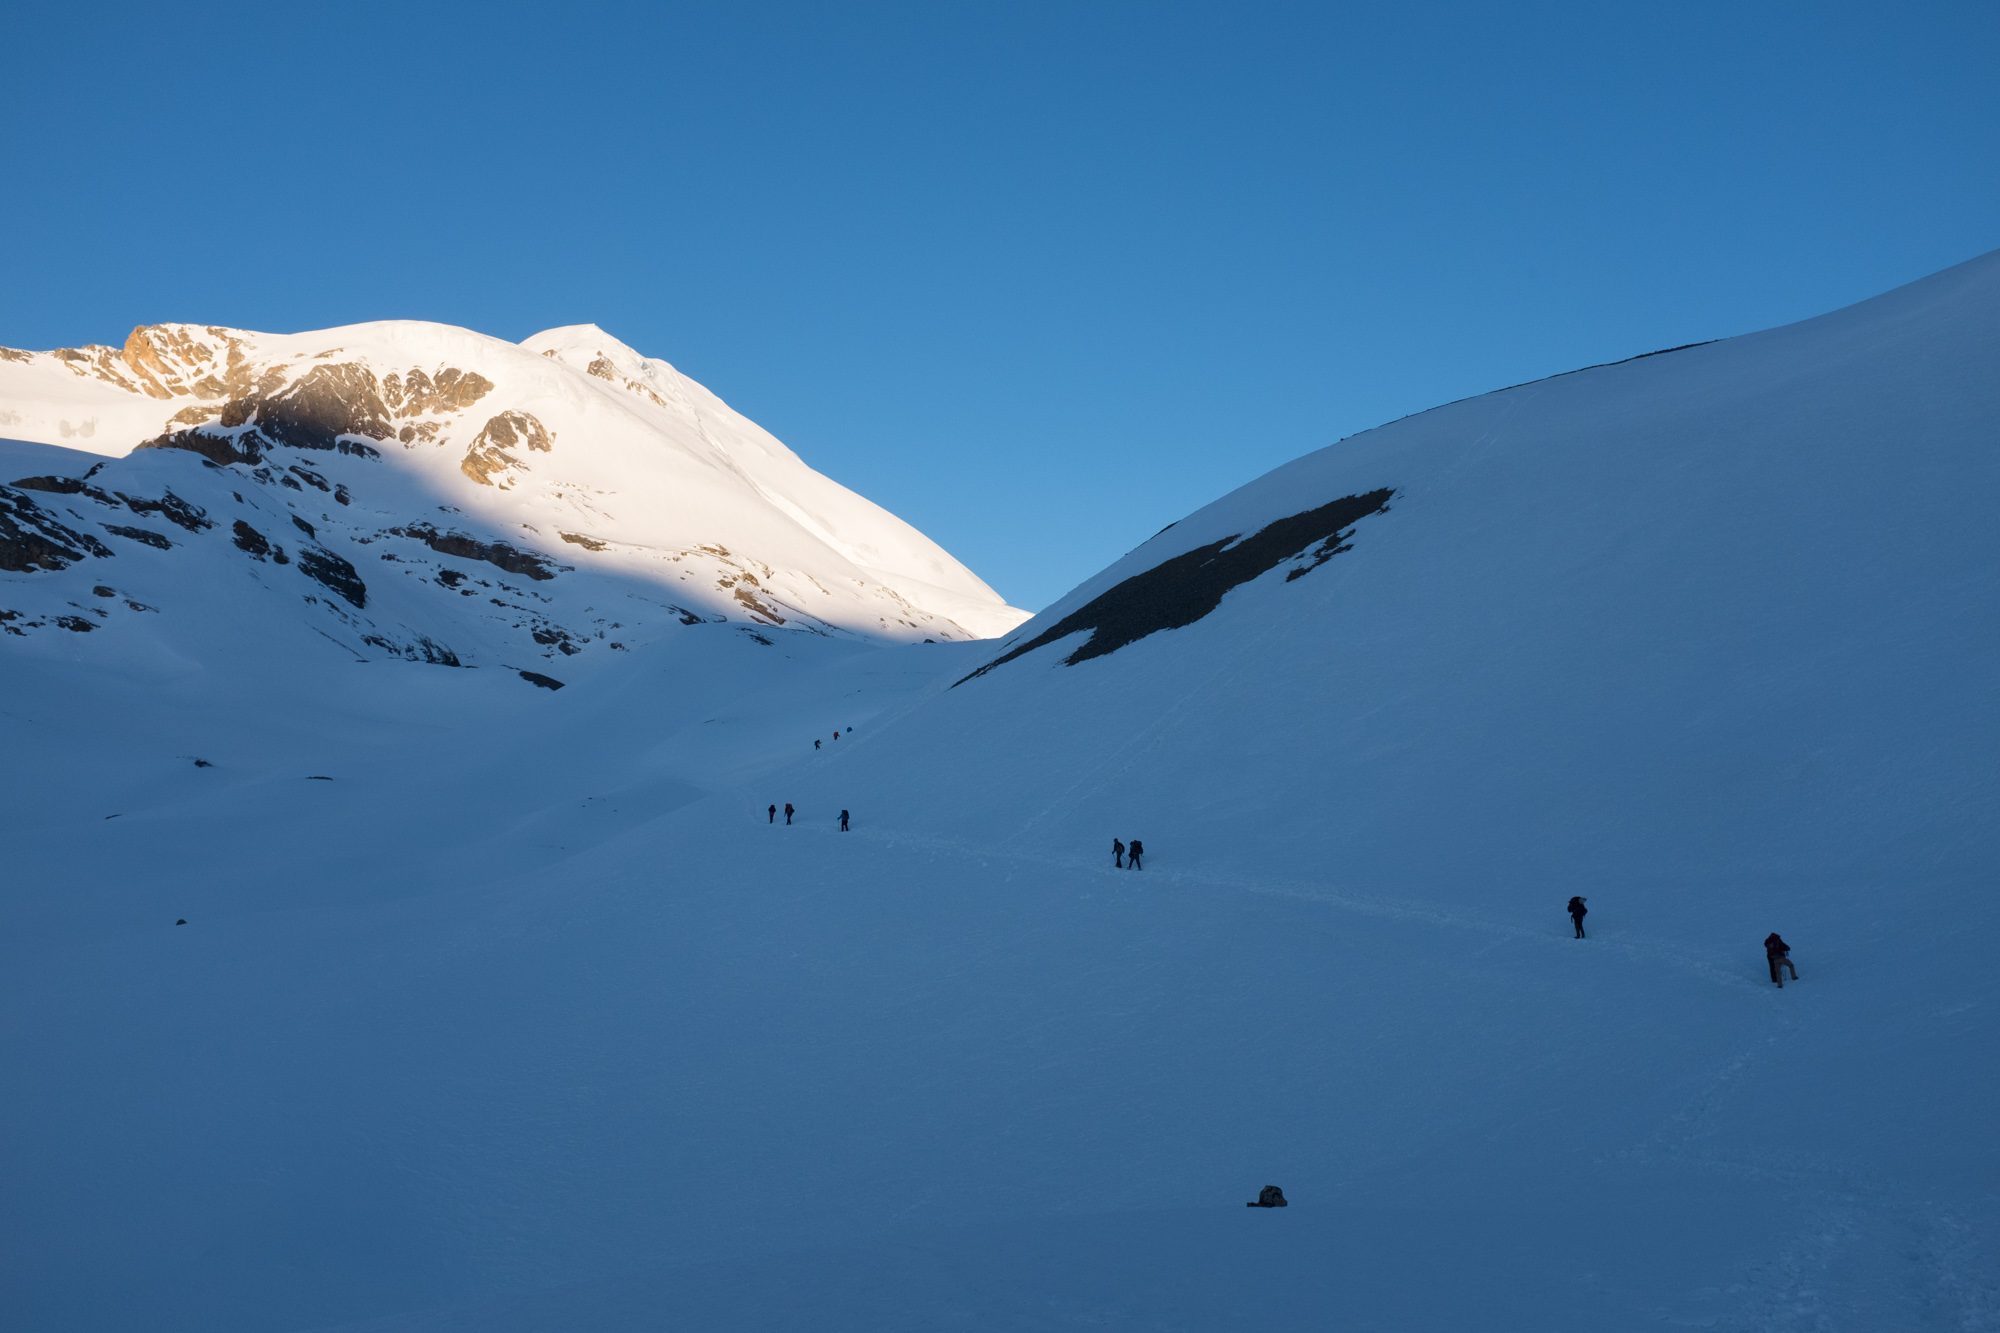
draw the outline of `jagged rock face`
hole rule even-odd
[[[550,452],[553,447],[553,436],[536,417],[524,412],[509,410],[490,419],[475,439],[461,464],[461,471],[474,482],[508,488],[512,483],[504,474],[520,464],[516,449]]]
[[[16,488],[0,487],[0,570],[23,572],[42,570],[60,570],[90,557],[109,557],[112,551],[97,538],[65,525]]]
[[[107,458],[80,475],[23,468],[7,510],[7,570],[36,579],[40,592],[0,591],[16,632],[79,614],[102,625],[88,587],[131,585],[142,603],[175,615],[174,568],[203,588],[232,577],[294,602],[316,636],[356,655],[473,666],[526,655],[579,660],[639,638],[717,627],[946,640],[1007,628],[1022,619],[917,532],[822,477],[666,363],[646,359],[595,329],[558,330],[517,346],[442,326],[387,323],[285,337],[190,325],[143,326],[120,346],[0,353],[0,436],[87,448]],[[67,571],[106,562],[135,563],[135,575],[100,571],[74,591],[58,586]]]

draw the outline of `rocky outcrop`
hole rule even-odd
[[[494,388],[493,383],[477,373],[451,368],[440,369],[434,377],[420,369],[413,369],[403,374],[391,373],[383,379],[381,397],[388,409],[399,417],[454,412],[471,407]]]
[[[232,528],[234,544],[255,558],[262,559],[270,556],[272,549],[271,543],[252,526],[241,520],[235,520]]]
[[[16,480],[12,485],[18,489],[65,495],[81,495],[98,503],[116,507],[121,502],[108,493],[90,485],[84,479],[62,476],[31,476]]]
[[[322,547],[315,546],[300,552],[297,563],[300,572],[312,578],[358,609],[366,607],[367,599],[366,586],[351,563],[344,558]],[[450,664],[457,665],[455,656]]]
[[[419,540],[440,554],[481,561],[534,580],[552,580],[560,567],[541,557],[500,542],[482,542],[464,533],[441,531],[429,524],[416,524],[389,530],[390,534]]]
[[[238,390],[218,405],[182,409],[168,424],[178,427],[138,447],[178,449],[196,453],[222,466],[234,463],[258,464],[273,446],[370,457],[378,456],[377,443],[395,440],[407,444],[434,439],[440,427],[436,421],[408,422],[404,418],[464,410],[489,393],[494,384],[476,373],[447,367],[433,374],[419,368],[379,377],[357,362],[330,362],[312,366],[293,380],[282,366],[270,368],[251,386],[247,373],[230,382]]]
[[[540,420],[529,413],[510,409],[490,419],[481,430],[461,462],[461,472],[476,482],[505,489],[509,483],[502,474],[519,464],[517,449],[547,452],[553,448],[553,437]]]
[[[104,530],[110,533],[161,550],[171,549],[174,543],[164,536],[146,529],[116,524],[104,524]]]
[[[164,492],[158,501],[128,495],[122,492],[116,493],[118,497],[132,512],[142,515],[157,515],[190,532],[200,532],[213,527],[204,510],[183,500],[170,490]]]
[[[88,557],[110,558],[114,552],[97,538],[70,528],[34,502],[28,494],[13,488],[0,486],[0,571],[27,572],[60,570]]]
[[[1150,634],[1193,624],[1215,609],[1227,592],[1290,559],[1302,561],[1287,573],[1287,582],[1305,575],[1348,548],[1354,523],[1387,509],[1393,490],[1381,489],[1342,498],[1272,523],[1245,540],[1237,533],[1170,559],[1142,573],[1126,579],[1039,634],[955,682],[959,686],[1043,645],[1089,630],[1091,636],[1062,661],[1068,666],[1106,655]]]

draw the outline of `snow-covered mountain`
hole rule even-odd
[[[1,1103],[0,1305],[28,1328],[449,1330],[622,1329],[1992,1329],[2000,1326],[2000,1149],[1995,1146],[2000,755],[2000,568],[1989,534],[2000,491],[2000,253],[1806,324],[1577,372],[1434,409],[1307,456],[1183,519],[999,642],[905,643],[702,628],[636,644],[557,695],[498,674],[308,654],[255,679],[212,661],[3,652],[8,878],[0,881],[0,1060],[15,1088]],[[1759,943],[1773,929],[1792,942],[1801,981],[1773,988]],[[1113,869],[1111,838],[1146,842],[1144,870]],[[1282,1213],[1242,1207],[1273,1182],[1292,1200]],[[1572,938],[1569,895],[1589,898],[1588,939]]]
[[[448,326],[390,321],[286,336],[178,324],[137,328],[124,344],[34,353],[0,349],[0,434],[24,442],[0,450],[0,572],[0,611],[11,634],[106,631],[112,639],[167,640],[183,655],[241,638],[449,664],[535,661],[627,647],[683,624],[734,623],[755,634],[781,628],[897,640],[972,638],[1005,631],[1023,616],[911,526],[815,472],[784,446],[665,362],[641,356],[592,325],[550,330],[518,346]]]

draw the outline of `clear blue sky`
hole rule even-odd
[[[288,331],[380,318],[438,319],[516,340],[549,325],[592,321],[702,380],[825,472],[920,526],[1017,604],[1038,608],[1172,520],[1287,459],[1404,413],[1548,372],[1809,317],[2000,246],[2000,3],[1456,4],[530,4],[12,5],[0,37],[0,346],[119,341],[134,323],[184,320]]]

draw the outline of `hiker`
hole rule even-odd
[[[818,738],[814,738],[814,749],[817,751],[821,749],[822,741]]]
[[[1777,932],[1772,932],[1764,942],[1771,979],[1780,989],[1784,986],[1781,969],[1789,969],[1792,980],[1798,980],[1798,975],[1796,969],[1789,959],[1789,947]]]
[[[1141,861],[1143,853],[1143,843],[1136,837],[1130,844],[1128,850],[1129,863],[1127,868],[1138,869],[1142,868]]]
[[[839,739],[840,733],[837,729],[832,733],[832,738],[836,741]]]
[[[1567,911],[1573,920],[1575,928],[1575,938],[1580,939],[1586,938],[1583,923],[1583,918],[1587,913],[1586,900],[1580,896],[1572,896],[1567,905]]]
[[[774,803],[767,808],[767,823],[774,823],[777,808]]]
[[[839,816],[839,831],[845,832],[849,830],[849,811],[845,809],[841,809]]]
[[[1114,863],[1114,868],[1124,868],[1123,858],[1126,850],[1125,845],[1120,839],[1114,837],[1113,845]]]
[[[789,826],[793,823],[794,809],[792,804],[788,802],[784,807],[787,825]]]
[[[1288,1203],[1281,1189],[1274,1185],[1267,1185],[1260,1191],[1258,1199],[1253,1202],[1246,1202],[1246,1207],[1259,1207],[1266,1208],[1287,1207]]]

